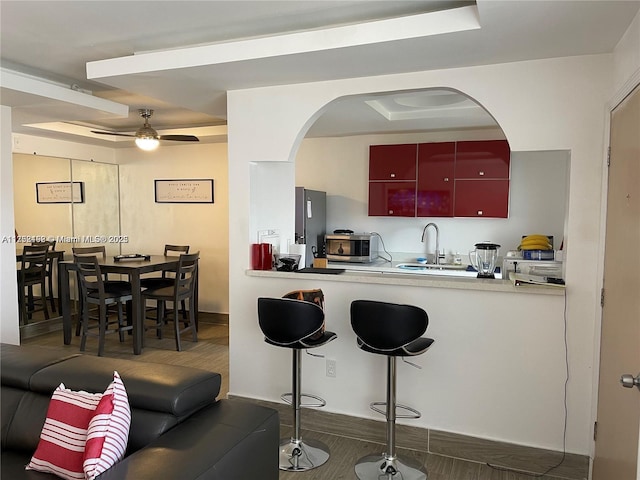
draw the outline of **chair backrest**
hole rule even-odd
[[[178,265],[176,271],[176,278],[174,286],[174,296],[177,302],[179,297],[191,296],[195,290],[196,281],[198,270],[199,252],[191,254],[181,254],[179,258]]]
[[[314,303],[320,306],[324,310],[325,303],[323,291],[320,289],[307,289],[305,290],[296,290],[286,293],[282,298],[296,299]],[[320,338],[324,335],[325,328],[323,323],[323,326],[314,334],[309,337],[310,340],[316,340]]]
[[[186,245],[185,246],[173,245],[166,244],[164,248],[164,256],[171,255],[171,252],[176,252],[180,254],[184,253],[185,254],[189,253],[189,250],[190,246]]]
[[[164,256],[176,256],[172,254],[177,253],[179,255],[184,254],[188,254],[190,246],[186,245],[182,246],[178,245],[173,245],[165,244],[164,251]],[[162,274],[162,278],[175,278],[175,271],[163,270]]]
[[[40,274],[43,280],[45,276],[48,258],[48,252],[49,246],[48,245],[25,245],[23,248],[23,252],[21,257],[20,272],[21,279],[23,282],[28,273],[30,277],[35,277],[36,274]]]
[[[30,244],[33,246],[38,246],[47,245],[50,252],[55,250],[56,242],[56,240],[51,240],[49,241],[35,241]]]
[[[426,332],[428,325],[428,315],[423,309],[413,306],[366,300],[356,300],[351,303],[351,323],[353,331],[364,344],[372,348],[383,351],[391,351],[402,347],[421,337]]]
[[[33,246],[47,246],[49,252],[55,251],[56,240],[49,241],[35,241],[30,244]],[[49,256],[47,260],[47,264],[48,274],[51,274],[55,257]]]
[[[95,255],[90,255],[86,254],[80,255],[74,253],[74,263],[75,263],[79,280],[81,293],[82,297],[86,297],[90,291],[97,291],[101,298],[105,295],[104,284],[98,259]]]
[[[302,289],[288,292],[282,298],[296,299],[314,303],[318,304],[324,311],[325,301],[323,291],[320,289]]]
[[[308,338],[324,328],[324,311],[319,305],[307,301],[283,298],[269,298],[263,297],[258,299],[258,315],[259,325],[267,340],[272,343],[284,346],[290,345]]]
[[[94,256],[99,253],[102,257],[102,259],[106,259],[106,247],[103,245],[97,245],[99,246],[83,247],[72,247],[72,251],[75,259],[75,255],[82,256]]]

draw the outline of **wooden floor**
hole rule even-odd
[[[302,438],[311,438],[324,442],[330,449],[330,457],[327,463],[316,469],[303,472],[281,472],[278,480],[339,480],[343,479],[357,480],[354,470],[355,463],[361,458],[368,455],[382,453],[383,445],[316,432],[303,432]],[[559,480],[560,477],[546,476],[540,477],[534,477],[530,475],[498,470],[484,464],[472,462],[421,452],[398,449],[397,454],[400,458],[411,458],[425,465],[428,475],[428,480],[530,480],[534,478],[545,480]],[[400,478],[394,478],[380,477],[380,480],[405,480]],[[283,435],[290,434],[291,430],[287,428],[282,431]]]
[[[107,335],[105,345],[105,357],[130,359],[136,361],[180,365],[193,367],[220,373],[222,377],[222,381],[219,398],[226,398],[229,389],[228,348],[229,342],[228,325],[219,323],[210,323],[201,320],[199,324],[198,337],[198,342],[194,343],[191,339],[191,333],[183,334],[181,338],[182,351],[176,351],[172,325],[167,325],[164,330],[163,339],[156,339],[155,330],[148,330],[145,335],[145,345],[141,355],[133,355],[133,344],[131,336],[126,336],[125,341],[120,343],[117,335]],[[62,331],[57,331],[22,340],[22,344],[29,345],[40,345],[44,347],[56,348],[69,352],[79,352],[80,338],[73,335],[70,345],[63,345]],[[97,338],[88,337],[84,354],[97,356]]]
[[[145,347],[141,355],[133,355],[131,338],[127,337],[124,343],[120,343],[117,335],[108,335],[105,350],[105,357],[124,358],[136,361],[184,365],[222,373],[222,384],[219,398],[225,398],[229,392],[228,377],[228,325],[201,321],[198,334],[198,343],[192,343],[189,334],[183,336],[181,353],[176,351],[172,328],[167,325],[165,337],[161,340],[156,339],[154,331],[147,331],[145,338]],[[319,432],[303,432],[303,438],[311,438],[320,440],[330,447],[331,455],[327,463],[316,469],[305,472],[280,472],[279,480],[338,480],[343,479],[356,480],[354,465],[359,458],[368,455],[382,452],[383,445]],[[484,464],[472,462],[421,452],[399,449],[397,453],[401,456],[409,456],[426,465],[429,480],[529,480],[535,477],[529,475],[497,470]],[[61,330],[23,340],[23,344],[36,345],[71,352],[79,352],[79,337],[73,336],[71,345],[63,345]],[[85,354],[97,356],[97,340],[89,337]],[[291,427],[281,426],[281,437],[291,436]],[[537,477],[543,480],[558,480],[562,477],[547,476]],[[379,480],[387,480],[384,476]]]

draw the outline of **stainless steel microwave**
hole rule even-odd
[[[377,236],[369,234],[328,234],[326,237],[326,245],[327,259],[330,261],[336,261],[360,263],[369,263],[376,259],[378,255],[377,242]]]

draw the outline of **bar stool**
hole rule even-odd
[[[56,312],[56,303],[54,295],[53,284],[54,263],[56,262],[56,256],[48,255],[45,275],[47,280],[48,286],[48,293],[47,298],[49,299],[51,310],[52,312]],[[41,246],[46,245],[48,248],[48,252],[54,252],[56,245],[56,240],[52,240],[50,241],[36,241],[31,243],[32,246]]]
[[[38,311],[43,311],[45,319],[50,319],[46,299],[46,270],[48,262],[48,245],[36,245],[34,246],[24,245],[20,264],[20,268],[17,272],[19,312],[19,318],[22,325],[26,325],[32,317],[32,314]],[[36,301],[34,297],[34,286],[40,286],[40,294],[39,307],[36,306]]]
[[[292,405],[294,434],[291,438],[283,438],[280,443],[279,468],[286,471],[307,471],[323,464],[329,459],[329,448],[322,442],[311,439],[301,440],[300,407],[322,407],[327,403],[320,397],[301,393],[301,378],[302,350],[323,346],[338,337],[334,332],[324,330],[324,313],[322,308],[317,304],[301,300],[273,298],[258,298],[259,325],[265,337],[265,342],[275,346],[292,349],[292,394],[284,394],[281,398]],[[319,403],[301,404],[302,397],[311,397]]]
[[[396,454],[395,422],[397,418],[418,418],[422,415],[416,410],[396,402],[396,357],[416,356],[424,353],[434,343],[433,339],[420,337],[427,331],[428,317],[426,312],[418,307],[365,300],[358,300],[351,303],[351,326],[357,337],[357,346],[366,352],[387,356],[387,381],[386,402],[374,402],[369,406],[372,410],[386,415],[386,452],[381,455],[367,455],[356,462],[355,473],[360,480],[400,479],[405,480],[426,480],[427,474],[423,466],[412,459],[399,459]],[[398,415],[397,408],[410,413]],[[377,407],[386,405],[386,411]]]

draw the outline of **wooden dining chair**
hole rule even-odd
[[[72,247],[72,252],[74,256],[95,256],[103,260],[106,260],[106,247],[103,245],[95,245],[97,246],[81,247]],[[109,274],[103,273],[103,278],[106,288],[113,290],[131,290],[131,283],[123,280],[109,280],[108,275]],[[81,331],[81,321],[84,310],[84,305],[83,296],[79,294],[79,305],[80,317],[76,325],[76,336],[79,336]],[[127,307],[127,319],[131,318],[130,314],[131,308],[130,302]]]
[[[54,295],[53,285],[54,269],[55,257],[49,254],[47,260],[46,273],[46,277],[48,289],[48,294],[46,295],[49,301],[52,312],[56,312],[56,303]],[[37,246],[48,245],[48,251],[51,252],[55,251],[56,244],[56,240],[50,240],[52,241],[32,242],[32,246]]]
[[[120,338],[120,342],[124,342],[124,332],[132,330],[134,326],[125,324],[123,313],[123,303],[132,301],[132,294],[130,285],[124,288],[120,285],[109,284],[105,282],[96,256],[74,254],[74,261],[78,275],[80,286],[80,291],[84,306],[81,312],[81,336],[80,351],[85,351],[87,336],[98,336],[98,356],[104,356],[105,334],[118,332]],[[117,305],[117,320],[110,322],[108,309],[110,305]],[[97,305],[97,316],[90,316],[89,305]],[[90,325],[90,320],[98,320],[95,326]],[[109,325],[116,325],[115,330],[109,330]],[[97,334],[90,331],[97,329]]]
[[[141,286],[144,288],[160,288],[168,286],[173,286],[175,278],[175,270],[163,270],[161,276],[141,278]],[[166,244],[164,248],[164,256],[177,256],[189,253],[190,246],[186,245],[182,246]]]
[[[172,287],[174,284],[176,275],[175,270],[163,270],[160,276],[141,278],[141,287],[145,289],[153,289],[153,290],[166,287]],[[177,256],[189,253],[190,245],[174,245],[166,244],[164,248],[164,256]],[[182,317],[187,320],[186,302],[182,300],[181,305]]]
[[[199,256],[199,252],[192,254],[181,254],[179,260],[173,285],[143,291],[142,295],[144,300],[157,301],[156,317],[149,317],[156,321],[153,326],[145,329],[155,329],[158,338],[162,338],[162,328],[168,320],[174,320],[176,347],[177,351],[181,351],[181,344],[180,335],[191,330],[193,342],[197,342],[197,330],[195,316],[195,301]],[[179,318],[178,304],[189,301],[188,320]],[[167,311],[166,302],[173,302],[172,311]],[[184,328],[180,328],[180,323],[184,323]]]
[[[20,264],[20,268],[17,273],[18,289],[19,315],[21,324],[26,325],[32,317],[32,314],[38,311],[43,311],[46,320],[50,319],[47,306],[46,295],[46,271],[48,259],[48,245],[36,245],[34,246],[24,245]],[[40,292],[39,305],[38,307],[34,294],[33,286],[40,286]]]

